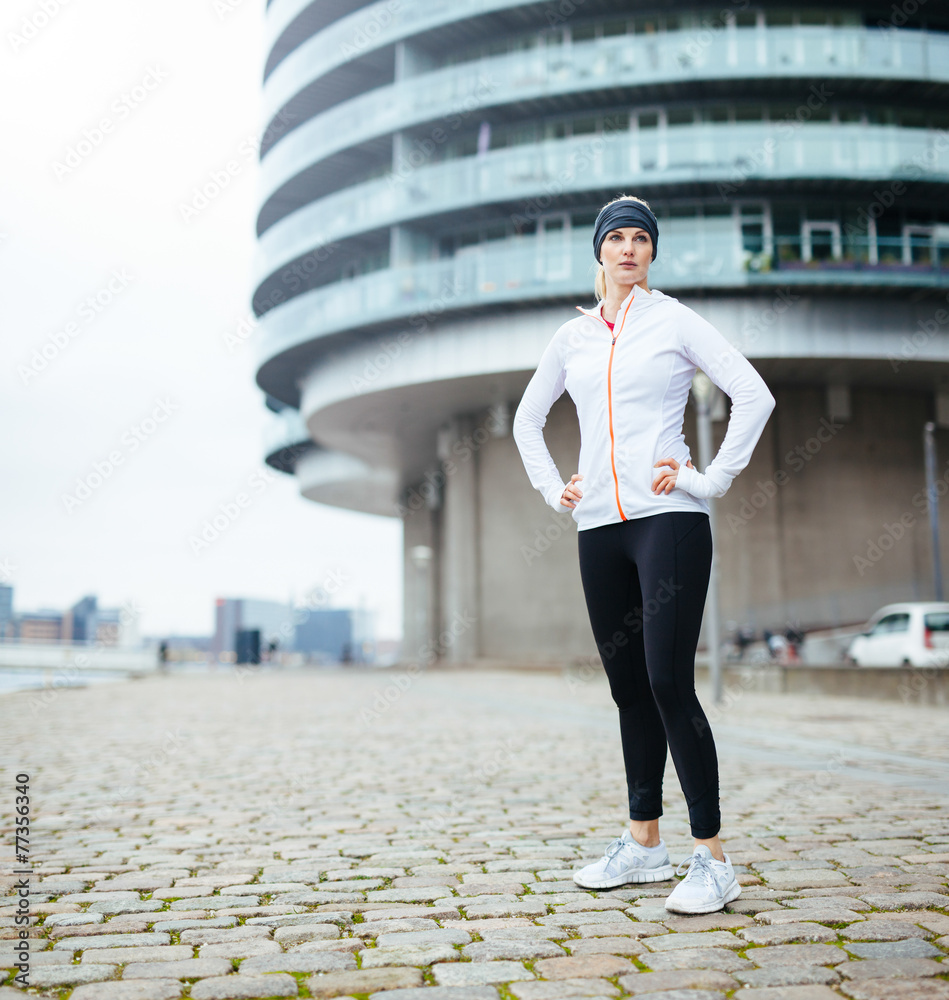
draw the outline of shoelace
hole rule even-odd
[[[713,889],[717,889],[717,884],[712,868],[710,859],[703,856],[692,855],[678,865],[676,871],[677,877],[682,874],[681,870],[684,865],[689,865],[685,878],[688,881],[701,881],[707,886]]]
[[[631,848],[635,857],[641,858],[643,852],[636,850],[637,845],[634,844],[621,838],[617,838],[610,843],[605,852],[602,860],[607,862],[612,860],[624,847]]]
[[[606,849],[604,856],[604,860],[611,860],[619,851],[623,847],[625,842],[620,838],[615,838]]]

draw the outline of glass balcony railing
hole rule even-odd
[[[321,76],[357,55],[366,54],[441,25],[479,16],[518,5],[519,0],[394,0],[380,0],[336,21],[305,41],[274,70],[274,76],[291,60],[321,67]],[[295,18],[317,0],[274,0],[267,9],[265,46],[267,52]]]
[[[271,310],[260,319],[261,362],[270,361],[292,348],[326,336],[369,325],[391,322],[419,330],[453,312],[525,300],[537,301],[574,297],[592,302],[595,271],[590,229],[563,235],[543,235],[482,244],[459,251],[453,258],[381,271],[315,289]],[[826,242],[818,231],[805,238],[780,240],[747,250],[730,219],[676,220],[664,227],[658,258],[650,267],[650,285],[671,293],[678,289],[736,288],[826,284],[859,286],[869,284],[930,286],[949,285],[949,248],[929,243],[930,254],[910,253],[908,262],[903,240],[850,239]]]
[[[632,176],[640,183],[724,182],[733,186],[737,197],[746,179],[826,178],[871,181],[928,178],[949,182],[949,134],[879,125],[812,123],[793,128],[773,123],[751,122],[727,125],[683,125],[653,131],[648,138],[624,130],[492,151],[485,156],[450,160],[346,188],[296,211],[263,233],[258,245],[255,287],[270,277],[285,291],[289,285],[279,277],[281,270],[313,253],[322,256],[334,242],[356,234],[447,212],[490,204],[502,198],[509,203],[521,201],[519,214],[536,218],[538,201],[545,196],[627,187]]]
[[[690,32],[620,37],[495,57],[431,72],[352,98],[306,121],[282,137],[261,161],[261,182],[265,200],[296,175],[318,161],[367,140],[426,122],[435,122],[440,135],[451,135],[482,108],[598,89],[637,88],[648,77],[649,85],[722,79],[802,77],[822,81],[863,76],[875,80],[949,81],[949,35],[923,32],[882,32],[874,28],[737,28],[718,44],[701,47]],[[267,121],[314,76],[314,68],[310,66],[284,91],[265,87]],[[814,104],[826,104],[832,87],[815,86],[801,96],[801,118],[806,121]]]
[[[314,447],[299,410],[288,408],[278,413],[270,414],[270,419],[265,426],[263,437],[264,454],[268,463],[283,471],[292,467],[300,457]]]

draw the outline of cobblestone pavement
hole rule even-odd
[[[508,673],[328,671],[240,674],[226,671],[0,697],[3,904],[0,916],[0,1000],[17,997],[17,875],[12,875],[15,775],[30,775],[33,916],[29,993],[79,1000],[148,1000],[286,997],[381,997],[385,1000],[557,1000],[570,997],[684,1000],[792,1000],[949,998],[949,745],[945,709],[825,697],[763,696],[733,685],[723,709],[709,712],[722,758],[724,841],[744,890],[724,914],[673,917],[661,905],[673,882],[595,892],[576,887],[571,872],[596,857],[625,826],[625,790],[616,715],[604,678]],[[670,762],[662,829],[674,863],[690,854],[685,805]]]

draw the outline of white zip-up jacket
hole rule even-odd
[[[637,284],[622,303],[612,332],[598,308],[577,307],[581,315],[563,324],[550,340],[516,410],[512,432],[530,481],[550,506],[561,512],[570,510],[579,530],[668,511],[689,510],[709,512],[708,498],[722,496],[748,462],[775,405],[775,399],[751,363],[709,322],[675,298],[657,289],[647,292]],[[703,473],[685,466],[691,456],[682,431],[684,410],[697,367],[732,399],[727,429],[717,455]],[[583,477],[577,484],[582,494],[574,509],[559,503],[566,486],[545,444],[543,429],[549,409],[566,389],[576,406],[582,438],[577,470]],[[651,484],[668,466],[654,468],[658,459],[671,456],[680,463],[675,487],[668,493],[652,493]]]

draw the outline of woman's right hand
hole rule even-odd
[[[571,476],[570,482],[565,488],[560,501],[561,505],[572,509],[576,507],[576,503],[582,496],[582,492],[576,484],[577,481],[583,479],[582,475],[578,473]]]

